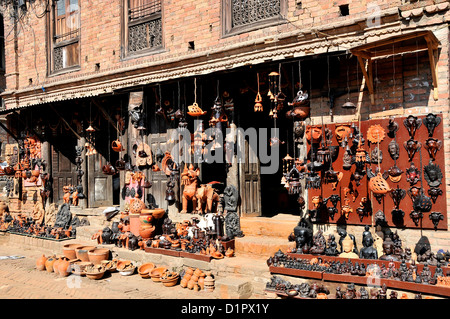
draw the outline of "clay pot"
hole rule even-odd
[[[186,288],[187,286],[187,284],[189,280],[188,280],[183,277],[183,279],[181,279],[180,284],[180,285],[182,288]]]
[[[197,283],[202,291],[204,288],[204,282],[206,275],[207,274],[202,273],[202,275],[200,275]]]
[[[202,274],[202,270],[201,270],[198,268],[197,267],[193,273],[193,275],[196,275],[197,277],[201,275]]]
[[[104,275],[106,271],[98,271],[100,272],[95,272],[91,273],[87,272],[86,275],[89,279],[96,280],[103,278]]]
[[[175,286],[178,283],[179,275],[177,272],[165,272],[160,278],[160,279],[164,286],[169,287]]]
[[[88,251],[91,250],[98,248],[95,246],[83,246],[79,248],[76,248],[75,250],[76,258],[80,259],[80,260],[85,262],[89,262],[89,258]]]
[[[36,264],[36,269],[42,271],[46,269],[45,264],[47,260],[47,256],[46,258],[45,255],[42,255],[41,257],[37,259]]]
[[[319,299],[328,299],[327,294],[323,293],[317,293],[317,294],[316,298]]]
[[[71,270],[72,274],[79,275],[83,276],[86,275],[86,267],[94,265],[90,262],[86,262],[80,261],[72,264]]]
[[[152,212],[153,218],[158,219],[162,218],[165,214],[165,209],[159,208],[155,208],[157,209],[153,209]]]
[[[138,194],[136,194],[136,197],[130,200],[129,209],[129,213],[132,214],[140,214],[142,210],[146,208],[146,206],[144,202],[138,198]]]
[[[75,252],[75,248],[76,249],[83,247],[83,245],[79,244],[67,244],[63,246],[63,255],[70,260],[78,258],[77,257]]]
[[[70,263],[68,259],[66,257],[62,257],[59,263],[58,264],[58,271],[59,275],[63,277],[67,277],[70,273],[71,271],[70,267]]]
[[[185,270],[185,274],[190,274],[191,276],[194,272],[195,271],[191,268],[189,267]]]
[[[142,209],[140,213],[139,219],[142,226],[150,226],[153,219],[152,210],[150,209]]]
[[[188,281],[187,286],[188,289],[193,290],[194,286],[198,284],[193,280],[192,279]]]
[[[97,248],[96,249],[90,250],[88,252],[89,261],[93,263],[94,265],[97,264],[102,264],[100,263],[104,260],[108,260],[110,251],[109,249]]]
[[[213,277],[211,272],[207,272],[204,282],[204,289],[209,292],[212,292],[215,288],[215,279]]]
[[[117,265],[117,269],[118,271],[122,271],[132,267],[133,266],[131,261],[129,260],[122,260],[118,261]]]
[[[124,150],[122,146],[122,143],[118,140],[114,140],[112,143],[112,149],[116,152],[120,152]]]
[[[151,270],[150,275],[152,281],[156,282],[160,282],[160,277],[161,277],[163,273],[167,271],[167,268],[165,267],[158,267]]]
[[[61,258],[58,258],[54,261],[53,266],[53,272],[55,272],[58,276],[59,274],[59,263],[61,262]]]
[[[139,235],[144,239],[148,239],[152,237],[155,231],[155,226],[151,226],[143,227],[141,226],[139,230]]]
[[[117,268],[117,265],[118,261],[116,260],[102,260],[101,263],[105,270],[111,272],[115,272]]]
[[[149,278],[150,276],[150,272],[155,268],[155,264],[153,263],[145,263],[138,267],[138,271],[139,275],[143,278]]]

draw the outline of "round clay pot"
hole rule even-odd
[[[47,272],[53,272],[53,265],[56,260],[56,257],[54,256],[50,256],[52,257],[49,257],[45,263],[45,267]]]
[[[157,209],[153,209],[152,212],[153,218],[158,219],[162,218],[164,215],[166,211],[164,210],[166,209],[159,208],[155,208]]]
[[[180,285],[182,288],[186,288],[187,286],[187,284],[189,280],[188,280],[184,278],[182,280],[181,278]]]
[[[187,286],[188,289],[193,290],[194,286],[198,284],[197,283],[191,279],[191,280],[188,281]]]
[[[189,267],[185,270],[185,274],[190,274],[191,276],[194,272],[195,271],[191,268]]]
[[[138,271],[139,275],[143,278],[149,278],[150,276],[150,272],[155,268],[155,264],[153,263],[145,263],[138,267]]]
[[[120,274],[124,276],[128,276],[134,274],[136,268],[135,266],[131,268],[125,270],[119,271]]]
[[[70,273],[71,271],[70,267],[70,263],[68,259],[64,257],[62,257],[58,265],[58,271],[59,275],[63,277],[67,277]]]
[[[162,282],[164,286],[169,287],[175,286],[178,282],[179,277],[177,276],[178,277],[174,277],[170,279],[161,279],[161,283]]]
[[[327,295],[324,293],[317,293],[317,294],[316,298],[319,299],[328,299]]]
[[[158,267],[151,270],[150,275],[152,281],[156,282],[160,282],[160,278],[163,273],[167,271],[167,268],[165,267]]]
[[[108,249],[101,248],[97,248],[89,251],[88,252],[89,261],[93,263],[94,265],[99,264],[104,260],[108,260],[109,258],[110,250]]]
[[[58,276],[59,274],[59,263],[61,262],[61,258],[57,258],[53,264],[53,272],[55,272]]]
[[[77,258],[75,250],[76,249],[83,247],[83,245],[79,244],[67,244],[63,246],[63,255],[70,260],[75,259]]]
[[[197,283],[202,291],[204,288],[204,282],[206,275],[207,274],[202,273],[204,274],[200,275]]]
[[[141,225],[146,225],[144,224],[151,225],[153,218],[153,210],[151,209],[147,209],[145,208],[141,210],[140,214],[139,219],[141,223]]]
[[[86,267],[94,265],[90,262],[86,262],[80,261],[72,264],[71,271],[73,274],[82,276],[86,275]]]
[[[197,267],[193,273],[193,275],[196,275],[197,277],[201,275],[202,273],[202,271],[198,268]]]
[[[142,225],[139,230],[139,235],[144,239],[148,239],[152,237],[155,231],[155,226],[143,227]]]
[[[191,279],[192,275],[192,274],[185,273],[185,276],[184,274],[183,279],[186,279],[188,281]]]
[[[144,202],[138,198],[138,196],[136,193],[136,197],[130,200],[129,209],[129,213],[132,214],[140,214],[141,210],[146,208],[146,206]]]
[[[106,271],[102,271],[100,272],[86,273],[86,277],[90,278],[88,279],[96,280],[100,279],[104,276],[105,272]]]
[[[89,262],[89,258],[88,251],[91,250],[98,248],[95,246],[83,246],[79,248],[77,248],[75,249],[76,257],[82,261],[87,262]]]
[[[41,257],[37,259],[36,264],[36,269],[40,270],[41,271],[45,270],[46,269],[45,264],[47,260],[47,256],[46,258],[45,255],[42,255]]]

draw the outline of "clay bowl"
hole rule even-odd
[[[117,263],[117,270],[119,271],[126,270],[128,268],[132,267],[132,262],[129,260],[119,260]]]
[[[101,264],[105,269],[107,271],[111,272],[115,272],[117,269],[117,260],[103,260],[102,259]]]
[[[89,250],[88,253],[89,261],[95,264],[102,264],[100,263],[104,260],[108,260],[110,251],[109,249],[101,248],[95,248],[97,249]]]
[[[165,213],[165,209],[159,208],[155,208],[157,209],[153,209],[153,218],[158,219],[162,218],[163,217]]]
[[[96,280],[101,279],[104,275],[106,271],[101,271],[97,272],[93,272],[91,273],[87,272],[86,274],[86,277],[90,278],[88,279]]]
[[[167,271],[167,268],[165,267],[158,267],[151,270],[150,275],[152,281],[156,282],[160,282],[160,279],[163,273]]]
[[[67,244],[63,246],[63,255],[70,260],[75,259],[77,258],[75,250],[80,248],[84,246],[80,244]]]
[[[75,250],[76,258],[80,259],[80,260],[85,262],[89,262],[89,258],[88,251],[91,250],[98,248],[95,246],[83,246],[79,248],[76,248]]]
[[[124,276],[128,276],[134,274],[136,267],[137,266],[133,266],[133,267],[125,269],[126,270],[119,271],[120,274]]]
[[[169,287],[174,286],[178,283],[179,275],[178,273],[174,272],[166,272],[160,277],[160,281],[162,282],[164,286]]]
[[[155,264],[153,263],[145,263],[138,267],[138,271],[139,275],[143,278],[149,278],[150,276],[150,272],[155,268]]]
[[[90,262],[87,262],[80,261],[73,263],[71,269],[72,274],[83,276],[86,275],[86,267],[94,265]]]
[[[286,292],[289,297],[294,297],[298,295],[298,291],[294,289],[291,289]]]

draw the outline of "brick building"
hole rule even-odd
[[[210,1],[130,0],[89,1],[77,0],[2,1],[5,36],[5,64],[6,90],[2,93],[10,131],[19,139],[24,136],[37,136],[42,143],[42,157],[47,163],[45,170],[53,179],[51,201],[62,203],[64,185],[77,185],[76,146],[94,145],[97,153],[84,157],[89,150],[83,149],[82,182],[87,198],[81,201],[82,208],[124,204],[123,187],[127,174],[106,175],[102,171],[103,166],[128,156],[135,165],[135,154],[141,142],[150,145],[155,160],[169,148],[173,131],[181,119],[170,117],[177,109],[193,130],[193,118],[186,113],[195,100],[208,114],[202,117],[206,125],[216,98],[232,98],[234,110],[227,113],[228,122],[242,128],[279,128],[280,160],[287,154],[306,156],[308,142],[298,145],[292,140],[293,120],[283,115],[288,108],[287,102],[277,118],[269,116],[270,104],[267,94],[272,83],[286,96],[285,101],[292,101],[301,88],[309,93],[311,112],[306,124],[321,125],[357,121],[355,109],[341,108],[347,98],[359,103],[361,121],[434,113],[442,116],[443,146],[440,152],[445,155],[442,186],[448,185],[450,170],[448,164],[450,148],[446,138],[449,132],[449,107],[448,24],[450,3],[444,0],[406,1],[313,1],[283,0],[243,1],[232,0]],[[290,196],[281,182],[283,167],[273,174],[260,174],[260,164],[210,165],[204,162],[201,166],[202,183],[216,181],[237,186],[241,199],[240,216],[270,216],[276,213],[298,214],[297,196]],[[153,184],[152,189],[143,189],[146,199],[170,210],[180,210],[181,186],[176,184],[176,205],[170,205],[165,201],[167,177],[164,172],[148,168],[143,172]],[[142,93],[141,105],[146,116],[143,131],[134,127],[129,116],[130,93]],[[448,233],[442,229],[435,231],[429,226],[424,231],[435,248],[448,249]],[[401,236],[408,245],[413,245],[423,233],[416,227],[406,227]],[[254,101],[259,89],[263,96],[264,112],[254,112]],[[440,225],[448,226],[448,190],[443,194],[445,219]],[[119,153],[111,150],[111,144],[119,138],[125,150]],[[361,232],[361,224],[357,220],[349,225],[356,235]],[[28,209],[22,198],[17,197],[17,209]],[[268,76],[272,71],[279,74],[275,82]],[[310,209],[308,193],[303,187],[303,194]],[[86,133],[88,126],[94,127],[95,133]],[[363,224],[372,224],[371,216]],[[124,119],[125,127],[118,126]]]

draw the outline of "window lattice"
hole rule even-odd
[[[63,64],[63,51],[62,47],[57,47],[55,48],[54,49],[53,55],[54,65],[54,69],[55,71],[63,69],[64,65]]]
[[[232,0],[232,27],[242,26],[254,23],[271,18],[278,17],[281,13],[281,0]]]
[[[134,52],[146,49],[158,47],[162,45],[162,28],[161,17],[147,22],[135,25],[129,27],[129,51]]]

